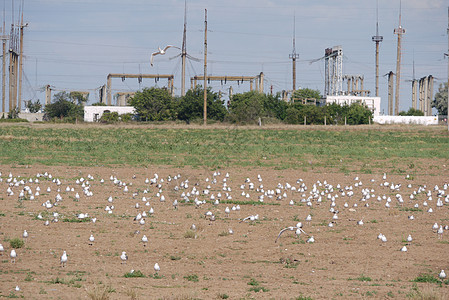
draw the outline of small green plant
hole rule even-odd
[[[198,282],[199,280],[198,275],[194,274],[192,274],[190,275],[184,276],[184,279],[189,280],[187,281]]]
[[[27,275],[24,280],[28,282],[33,281],[34,278],[33,277],[31,273],[29,272],[28,271]]]
[[[15,249],[22,248],[24,245],[24,241],[18,238],[14,238],[9,241],[10,243],[10,247]]]
[[[221,237],[222,237],[230,235],[229,234],[229,232],[227,231],[223,231],[217,235]]]
[[[172,256],[174,255],[170,256],[170,259],[174,261],[180,260],[182,258],[179,256]]]
[[[125,273],[124,277],[127,278],[145,278],[146,276],[139,270],[136,271]]]
[[[219,294],[218,293],[217,298],[222,299],[227,299],[230,297],[228,295],[224,293],[225,294]]]

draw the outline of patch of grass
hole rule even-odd
[[[140,270],[137,270],[137,271],[125,273],[124,276],[126,278],[146,278],[147,276],[143,274]]]
[[[222,237],[230,235],[229,234],[229,232],[227,231],[223,231],[217,235],[221,237]]]
[[[115,288],[114,290],[111,286],[95,286],[94,288],[86,290],[88,297],[93,300],[106,300],[110,299],[109,294],[115,292]]]
[[[354,280],[365,282],[369,282],[373,280],[369,277],[362,274],[362,275],[356,278],[348,278],[349,281]]]
[[[180,260],[182,258],[179,256],[172,256],[174,255],[170,256],[170,259],[174,261]]]
[[[398,211],[413,212],[422,212],[422,209],[413,207],[409,208],[410,207],[402,207],[398,209],[400,210]]]
[[[412,282],[427,283],[432,283],[441,284],[441,281],[437,278],[434,276],[430,274],[421,274],[416,277],[416,278],[412,280]]]
[[[221,293],[217,295],[217,298],[220,299],[227,299],[230,297],[228,295],[224,293],[222,295]]]
[[[77,223],[85,223],[90,222],[90,218],[86,218],[80,219],[77,217],[76,216],[69,218],[70,217],[66,217],[62,219],[62,222]]]
[[[199,280],[198,275],[194,274],[192,274],[190,275],[184,276],[184,280],[185,279],[192,282],[198,282]]]
[[[184,234],[184,238],[192,239],[196,239],[197,237],[196,233],[192,230],[187,230]]]
[[[14,238],[9,241],[10,243],[10,247],[15,249],[22,248],[24,245],[25,244],[23,240],[19,238]]]
[[[299,296],[294,299],[296,300],[313,300],[313,298],[311,297],[301,296]]]

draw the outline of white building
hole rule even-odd
[[[102,116],[105,112],[117,112],[119,115],[124,114],[130,113],[134,114],[135,112],[135,108],[131,106],[84,106],[84,122],[97,122]]]
[[[358,103],[366,105],[373,113],[373,116],[376,117],[380,115],[380,106],[381,98],[379,97],[368,97],[360,96],[344,95],[340,95],[338,96],[326,96],[326,104],[336,103],[340,105],[350,105],[353,103]]]

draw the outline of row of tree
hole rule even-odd
[[[372,112],[363,105],[355,104],[342,106],[334,104],[324,106],[304,105],[299,102],[288,103],[281,99],[280,94],[273,95],[259,93],[254,91],[233,95],[231,101],[225,104],[218,93],[207,89],[207,118],[211,120],[241,124],[255,124],[261,120],[268,120],[293,124],[368,124],[372,118]],[[136,116],[125,116],[121,117],[117,114],[105,115],[102,121],[110,122],[133,119],[137,121],[170,121],[181,120],[189,123],[203,118],[204,91],[200,85],[195,88],[187,91],[186,95],[182,97],[172,97],[166,88],[145,88],[137,93],[129,100],[129,104],[136,109]],[[69,122],[83,119],[83,106],[87,99],[75,93],[60,92],[54,95],[53,103],[45,105],[46,120],[59,119]],[[437,108],[440,114],[447,114],[447,86],[441,85],[432,105]],[[295,90],[292,99],[317,99],[321,98],[319,91],[310,89]],[[423,115],[419,110],[410,109],[406,112],[400,112],[400,115]],[[101,105],[99,102],[93,105]]]

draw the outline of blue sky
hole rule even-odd
[[[324,60],[311,64],[310,60],[322,57],[326,48],[341,44],[344,53],[343,74],[364,74],[366,88],[374,94],[375,76],[375,45],[370,38],[375,35],[376,13],[376,0],[307,1],[297,0],[239,0],[217,1],[187,0],[187,53],[202,60],[204,56],[204,9],[208,9],[208,75],[238,75],[250,76],[265,72],[265,92],[269,92],[271,85],[274,92],[292,89],[292,67],[289,55],[292,51],[293,17],[296,16],[296,51],[300,56],[297,62],[297,87],[324,90]],[[171,59],[180,52],[170,48],[165,56],[156,56],[153,68],[149,63],[151,53],[168,44],[181,47],[184,16],[184,0],[147,1],[97,0],[24,0],[24,20],[30,24],[25,30],[24,55],[24,99],[44,99],[43,86],[49,84],[57,90],[91,90],[89,103],[98,102],[97,88],[106,83],[107,73],[124,73],[175,74],[175,94],[181,94],[181,58]],[[447,60],[443,58],[443,53],[447,52],[447,26],[448,3],[442,0],[402,0],[402,25],[407,30],[403,40],[400,100],[400,110],[407,110],[411,105],[411,83],[414,58],[416,79],[431,74],[436,78],[435,92],[441,82],[447,81]],[[399,0],[379,0],[379,32],[384,38],[380,48],[380,76],[396,69],[396,55],[397,37],[392,32],[398,25]],[[115,79],[112,84],[113,92],[136,90],[140,88],[156,86],[161,87],[167,84],[163,79],[158,82],[148,79],[139,84],[136,79]],[[249,85],[230,82],[225,84],[211,83],[214,91],[226,92],[231,84],[235,93],[249,91]],[[203,75],[203,62],[189,61],[187,65],[186,86],[190,87],[190,76]],[[387,111],[387,77],[380,77],[381,110]],[[6,6],[7,25],[11,22],[11,2],[7,1]],[[17,12],[21,0],[17,0],[14,5]]]

